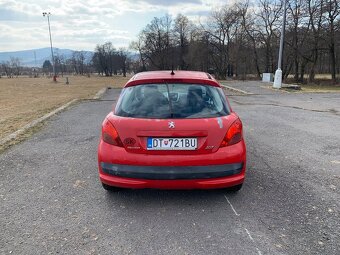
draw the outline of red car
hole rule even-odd
[[[118,190],[122,188],[189,189],[200,189],[229,188],[235,191],[239,190],[244,182],[246,165],[246,150],[242,128],[242,123],[237,114],[233,112],[218,82],[210,75],[204,72],[182,71],[154,71],[135,74],[127,83],[122,91],[114,111],[108,114],[102,124],[102,132],[98,149],[98,156],[99,176],[105,190]]]

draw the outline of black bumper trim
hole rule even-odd
[[[241,173],[243,167],[243,163],[226,164],[220,165],[198,166],[139,166],[131,165],[113,164],[101,162],[102,171],[108,174],[115,176],[123,177],[140,179],[161,180],[193,179],[202,179],[217,178],[222,177],[229,176]]]

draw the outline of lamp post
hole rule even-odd
[[[42,13],[44,17],[47,16],[49,32],[50,42],[51,53],[52,57],[52,61],[53,75],[53,81],[57,82],[56,81],[56,76],[55,67],[55,63],[53,51],[52,41],[50,25],[50,20],[49,18],[51,14],[50,12],[44,12]]]
[[[279,54],[278,63],[278,68],[275,73],[274,83],[273,84],[273,88],[277,88],[278,89],[282,87],[282,68],[281,70],[282,62],[282,58],[283,50],[284,38],[286,21],[286,17],[287,7],[286,9],[287,0],[283,0],[284,2],[284,9],[283,22],[281,31],[280,42]]]

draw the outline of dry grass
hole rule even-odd
[[[329,93],[340,92],[340,86],[336,86],[318,85],[301,85],[301,88],[303,92],[312,92],[325,93]]]
[[[93,76],[89,78],[81,76],[69,76],[70,85],[65,85],[65,78],[59,77],[57,84],[48,78],[30,78],[26,77],[10,78],[0,78],[0,139],[19,129],[31,121],[44,115],[45,114],[74,99],[83,99],[92,98],[101,88],[108,87],[118,88],[123,86],[129,78],[125,78],[121,76],[111,77],[103,77]]]
[[[332,77],[331,74],[315,74],[315,78],[316,80],[320,79],[331,80]],[[309,74],[304,74],[304,79],[308,79],[309,78]],[[292,78],[294,78],[294,74],[290,74],[289,76],[288,74],[288,78],[294,79]]]

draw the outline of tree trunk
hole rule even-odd
[[[298,43],[298,38],[297,33],[298,33],[297,29],[297,25],[296,23],[294,38],[294,74],[295,72],[294,78],[295,82],[298,82],[299,80],[299,60]]]
[[[253,54],[254,52],[255,62],[256,70],[258,78],[261,78],[261,74],[258,62],[258,55],[256,47],[256,43],[254,38],[252,38],[253,44]]]
[[[305,59],[301,64],[301,69],[300,78],[299,80],[302,84],[304,81],[305,67],[307,63],[307,62]]]
[[[294,69],[295,73],[294,78],[295,82],[298,82],[299,80],[299,63],[296,56],[295,58],[295,62],[294,60],[295,67],[295,71]]]
[[[318,56],[318,51],[316,47],[315,48],[313,52],[313,60],[310,71],[309,76],[309,82],[313,83],[315,80],[315,68],[317,64]]]
[[[331,34],[330,43],[330,54],[331,70],[332,80],[335,85],[336,82],[336,64],[335,51],[335,47],[334,36],[335,38],[334,31],[334,22],[335,21],[331,20],[330,29],[331,29],[330,34]]]

